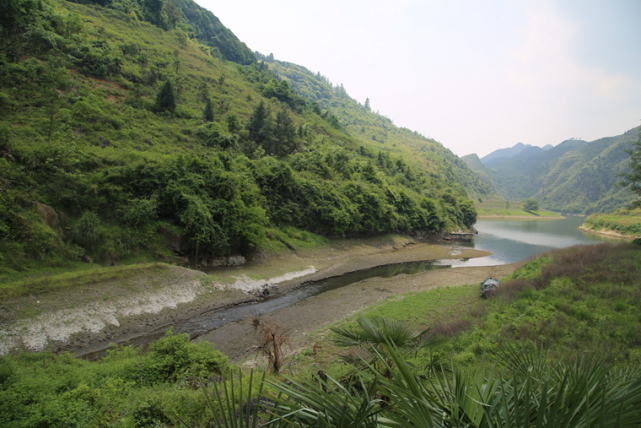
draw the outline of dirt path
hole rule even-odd
[[[489,276],[504,277],[520,267],[523,262],[500,266],[456,268],[435,270],[412,275],[401,275],[390,278],[372,278],[311,298],[297,304],[269,314],[276,322],[290,329],[290,335],[297,347],[296,342],[304,339],[304,335],[313,331],[330,325],[383,300],[392,295],[416,291],[423,291],[440,287],[456,286],[473,283],[479,283]],[[256,357],[256,352],[252,347],[258,343],[255,330],[249,318],[242,322],[229,324],[200,337],[196,341],[211,341],[234,361],[241,361]]]

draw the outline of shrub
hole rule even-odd
[[[539,208],[539,203],[536,199],[532,198],[530,198],[523,201],[523,210],[526,211],[537,211]]]
[[[93,250],[94,245],[100,240],[102,233],[100,220],[97,214],[87,210],[76,223],[73,232],[73,240],[80,245]]]
[[[134,199],[125,207],[118,211],[119,216],[123,224],[131,226],[138,226],[149,223],[155,220],[157,216],[158,203],[156,199],[152,198],[150,199]]]
[[[173,330],[169,329],[165,337],[153,343],[150,347],[149,360],[142,370],[144,378],[153,383],[175,381],[184,376],[207,377],[213,374],[219,374],[228,367],[228,359],[223,353],[215,349],[213,344],[209,342],[191,343],[188,333],[173,335]]]
[[[226,131],[222,125],[218,123],[211,122],[199,127],[197,131],[197,136],[203,141],[206,146],[211,147],[218,146],[224,148],[235,148],[237,145],[238,138],[237,136]]]
[[[174,113],[176,109],[176,104],[173,86],[170,80],[167,80],[164,84],[161,89],[158,93],[156,99],[155,110],[158,112],[162,112],[166,111]]]

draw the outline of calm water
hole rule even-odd
[[[487,257],[460,261],[455,260],[442,262],[455,266],[485,266],[511,263],[524,260],[550,250],[578,245],[587,245],[605,242],[623,242],[619,239],[585,233],[578,229],[585,217],[569,217],[561,220],[481,220],[475,226],[479,233],[474,237],[473,242],[458,242],[453,245],[489,251],[495,254]]]

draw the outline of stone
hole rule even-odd
[[[181,254],[182,252],[182,236],[163,227],[158,230],[164,237],[169,248],[176,253]]]
[[[51,207],[47,205],[37,202],[33,202],[38,212],[48,226],[57,231],[59,230],[59,217],[55,210]]]
[[[243,265],[246,261],[245,257],[241,255],[233,255],[235,256],[231,256],[227,257],[226,261],[225,266],[238,266]]]
[[[108,250],[103,257],[104,265],[107,267],[113,266],[117,264],[119,260],[119,258],[117,254],[114,250]]]

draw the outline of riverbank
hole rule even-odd
[[[372,278],[315,296],[295,305],[270,313],[269,318],[289,331],[292,349],[310,349],[313,345],[313,341],[308,340],[306,336],[315,331],[329,326],[371,306],[389,299],[401,298],[404,293],[427,291],[445,287],[453,287],[468,284],[476,284],[489,277],[501,278],[510,274],[523,265],[525,261],[506,265],[481,267],[446,268],[409,275],[401,275],[390,278]],[[247,319],[241,322],[231,323],[198,338],[197,341],[209,341],[215,343],[217,348],[227,355],[232,361],[239,362],[243,361],[250,366],[263,364],[263,358],[257,357],[255,347],[258,343],[256,332],[248,313]]]
[[[579,229],[585,232],[625,239],[633,239],[641,237],[641,207],[640,209],[628,210],[623,209],[613,213],[601,213],[593,214],[587,217]]]
[[[500,215],[496,214],[494,215],[481,215],[477,216],[477,219],[503,219],[526,220],[559,220],[566,218],[560,215],[556,216],[542,216],[540,217],[532,215]]]
[[[631,240],[641,236],[641,235],[632,235],[632,236],[612,230],[608,230],[607,228],[595,229],[581,225],[578,229],[586,233],[610,237],[612,238],[616,238],[624,240]]]
[[[67,351],[80,355],[104,349],[111,342],[122,342],[176,322],[214,310],[254,301],[266,290],[282,292],[299,287],[304,283],[382,265],[427,260],[481,257],[490,253],[482,251],[429,243],[420,243],[407,236],[387,235],[382,237],[336,240],[321,248],[257,254],[252,261],[243,266],[199,271],[161,264],[154,265],[154,269],[131,274],[124,278],[93,282],[72,290],[24,296],[3,301],[0,307],[0,354],[18,350],[39,351],[47,349],[57,352]]]

